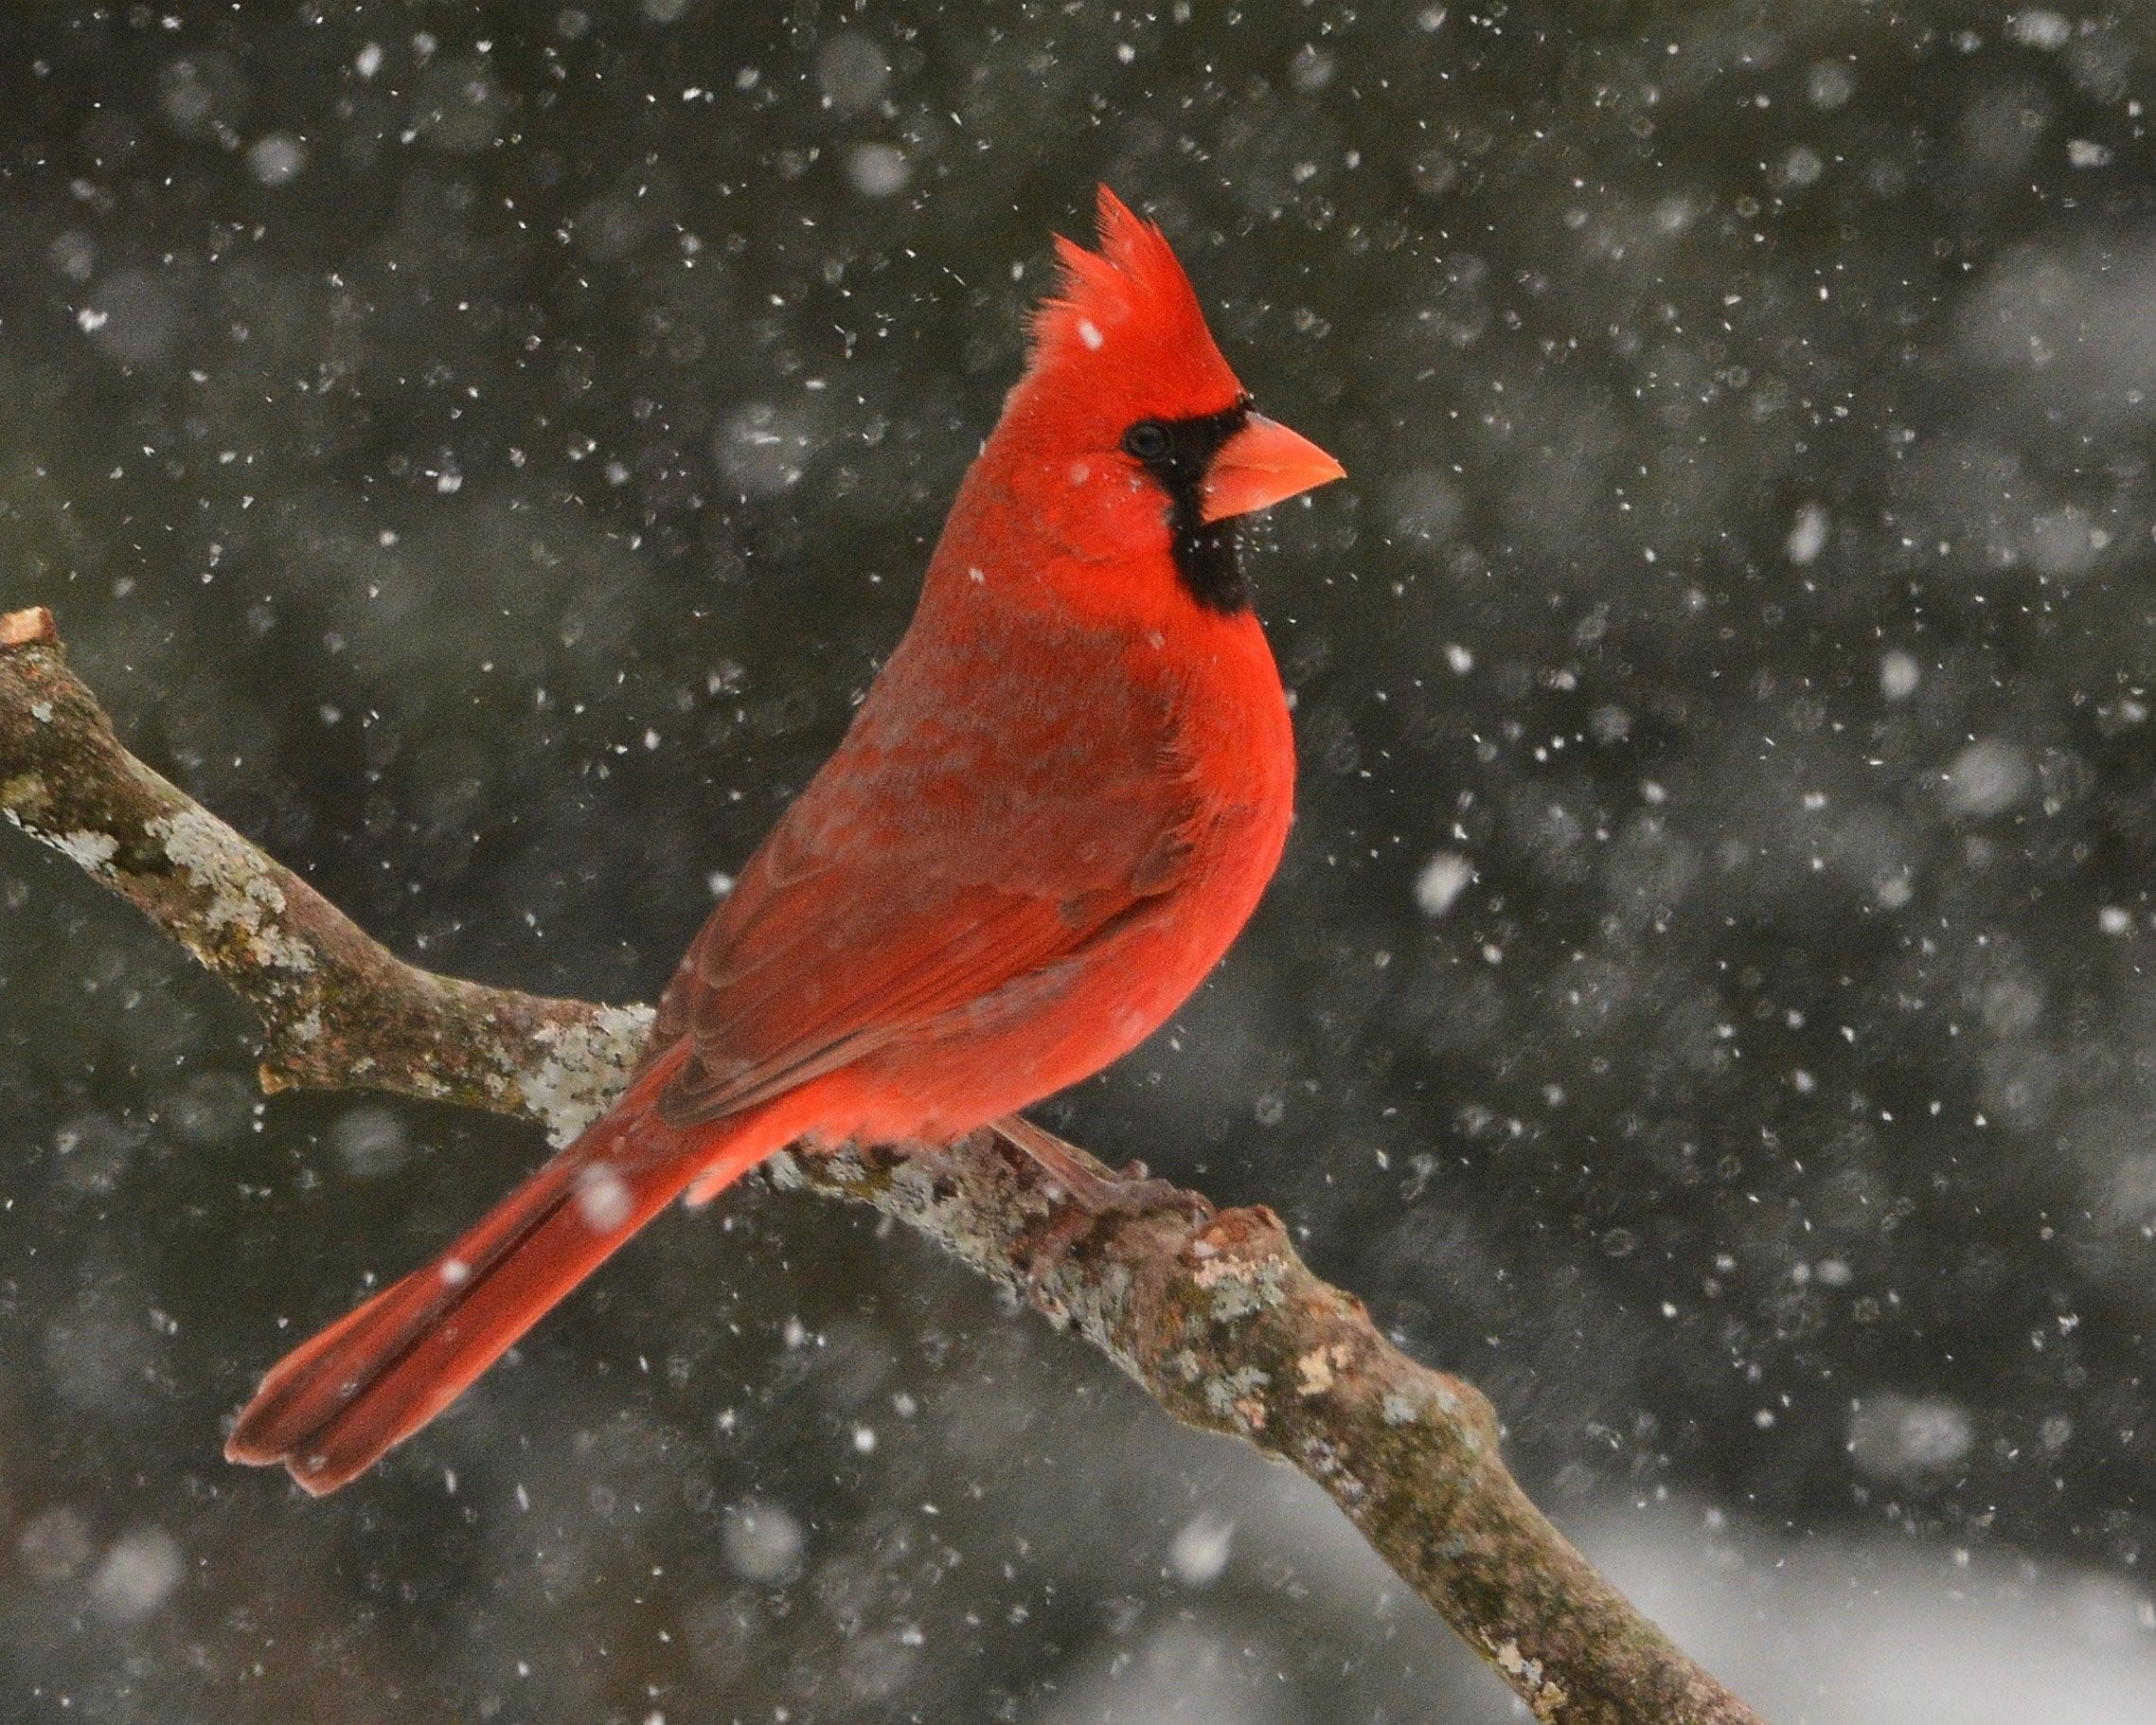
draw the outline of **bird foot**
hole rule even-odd
[[[1040,1168],[1059,1195],[1067,1200],[1043,1225],[1028,1256],[1028,1280],[1035,1289],[1106,1217],[1178,1213],[1196,1226],[1211,1219],[1214,1208],[1203,1197],[1150,1173],[1144,1162],[1133,1160],[1114,1173],[1043,1129],[1014,1115],[997,1123],[998,1129]]]

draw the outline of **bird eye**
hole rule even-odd
[[[1159,459],[1168,452],[1170,439],[1165,427],[1155,421],[1146,420],[1132,425],[1125,434],[1122,440],[1125,451],[1139,460],[1148,462]]]

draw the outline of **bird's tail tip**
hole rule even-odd
[[[313,1496],[326,1495],[357,1475],[441,1410],[471,1378],[451,1384],[442,1375],[399,1381],[400,1370],[430,1334],[443,1328],[457,1307],[454,1279],[442,1274],[452,1256],[407,1276],[288,1355],[268,1373],[227,1435],[223,1451],[229,1462],[250,1466],[285,1466],[294,1482]]]
[[[392,1285],[292,1352],[267,1374],[226,1438],[223,1453],[234,1464],[285,1467],[301,1488],[316,1496],[336,1490],[438,1415],[549,1309],[687,1185],[714,1189],[744,1171],[783,1139],[735,1127],[722,1141],[668,1131],[645,1111],[643,1094],[634,1094],[538,1171],[434,1261]]]

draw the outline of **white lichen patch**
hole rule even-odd
[[[858,1146],[847,1140],[835,1147],[822,1152],[828,1165],[838,1178],[850,1182],[864,1181],[869,1177],[869,1166]]]
[[[1516,1680],[1526,1693],[1535,1716],[1546,1723],[1556,1720],[1567,1698],[1563,1685],[1546,1678],[1542,1662],[1523,1656],[1516,1641],[1508,1639],[1494,1650],[1494,1659],[1500,1669]]]
[[[1245,1432],[1253,1433],[1264,1431],[1267,1418],[1261,1393],[1271,1382],[1269,1374],[1255,1366],[1243,1366],[1207,1380],[1203,1393],[1208,1409],[1218,1417],[1236,1420]]]
[[[1468,1416],[1467,1407],[1457,1393],[1441,1380],[1433,1388],[1433,1396],[1442,1415],[1456,1426],[1461,1446],[1470,1455],[1479,1452],[1482,1439]]]
[[[1016,1304],[1031,1305],[1059,1328],[1072,1327],[1141,1384],[1149,1380],[1130,1334],[1134,1276],[1129,1265],[1105,1253],[1072,1251],[1037,1254],[1017,1249],[1030,1220],[1051,1220],[1058,1212],[1032,1188],[1016,1186],[996,1158],[963,1141],[946,1147],[915,1147],[900,1158],[868,1157],[846,1146],[799,1147],[775,1154],[765,1163],[766,1174],[780,1190],[809,1189],[859,1201],[909,1225],[968,1265],[997,1282]],[[1194,1382],[1202,1369],[1186,1352],[1185,1378]]]
[[[1352,1515],[1365,1504],[1369,1496],[1369,1486],[1350,1469],[1347,1457],[1341,1447],[1327,1437],[1312,1433],[1305,1435],[1299,1447],[1300,1466],[1309,1476],[1317,1481]]]
[[[1284,1299],[1283,1268],[1277,1261],[1263,1261],[1254,1264],[1222,1255],[1204,1259],[1191,1273],[1196,1287],[1211,1291],[1211,1316],[1215,1322],[1228,1323],[1280,1305]]]
[[[250,962],[261,967],[305,975],[317,967],[312,947],[286,931],[279,921],[287,909],[284,892],[264,870],[259,855],[215,817],[197,808],[187,808],[170,816],[149,822],[146,831],[161,844],[167,856],[209,900],[202,916],[205,926],[212,934],[231,931],[241,938]]]
[[[948,1199],[940,1193],[935,1170],[922,1160],[909,1160],[900,1163],[891,1169],[889,1183],[894,1192],[905,1197],[924,1215],[948,1205]],[[866,1165],[855,1151],[824,1152],[842,1179],[856,1180],[865,1178]]]
[[[600,1006],[586,1021],[542,1027],[533,1037],[543,1052],[519,1078],[526,1109],[543,1122],[553,1144],[565,1145],[593,1121],[618,1094],[648,1041],[654,1014],[650,1006]]]
[[[1069,1288],[1067,1301],[1070,1319],[1080,1333],[1129,1376],[1142,1383],[1147,1381],[1142,1362],[1124,1341],[1124,1327],[1128,1314],[1132,1277],[1129,1267],[1119,1262],[1110,1262],[1090,1278],[1075,1278],[1076,1285]]]
[[[1381,1402],[1381,1417],[1386,1425],[1396,1427],[1414,1423],[1420,1414],[1421,1406],[1414,1397],[1398,1391],[1386,1392]]]
[[[109,834],[87,829],[78,829],[55,836],[40,835],[53,848],[89,873],[99,874],[107,872],[118,849],[117,841]]]

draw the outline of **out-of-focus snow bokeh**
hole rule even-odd
[[[1047,1113],[1083,1143],[1289,1217],[1307,1253],[1407,1345],[1487,1388],[1533,1493],[1668,1626],[1782,1724],[2123,1725],[2155,1716],[2156,1327],[2156,57],[2133,11],[1838,4],[868,5],[246,5],[46,6],[0,18],[0,603],[45,603],[139,750],[407,951],[447,969],[615,1001],[649,997],[896,639],[952,490],[1022,361],[1023,313],[1103,177],[1167,225],[1259,401],[1341,455],[1352,476],[1262,525],[1252,563],[1297,714],[1301,814],[1280,879],[1243,945],[1171,1031]],[[1109,1369],[900,1234],[757,1187],[659,1222],[450,1414],[358,1486],[321,1503],[219,1460],[220,1424],[283,1348],[473,1217],[542,1151],[510,1124],[363,1095],[257,1097],[241,1011],[67,862],[0,845],[0,1721],[542,1720],[1501,1721],[1510,1700],[1306,1485],[1233,1447],[1175,1430]]]

